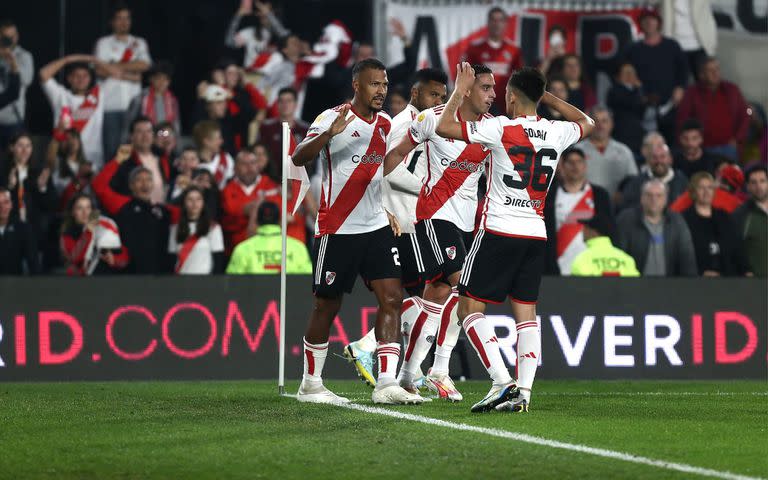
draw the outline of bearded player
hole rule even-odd
[[[483,412],[491,409],[528,412],[532,387],[541,351],[540,327],[536,315],[536,306],[544,264],[546,233],[543,215],[545,199],[562,152],[592,131],[595,122],[578,109],[545,91],[546,81],[541,72],[529,67],[514,72],[507,83],[505,100],[508,115],[479,121],[460,121],[453,114],[464,104],[475,81],[475,72],[469,64],[463,63],[458,68],[456,87],[437,126],[438,135],[448,138],[485,146],[492,151],[488,180],[488,189],[483,205],[479,229],[466,260],[459,284],[459,301],[458,316],[469,339],[493,381],[492,387],[487,395],[472,407],[472,412]],[[487,303],[502,303],[508,296],[517,328],[517,381],[511,377],[502,358],[492,323],[484,315]],[[550,121],[536,116],[539,102],[562,114],[566,121]]]

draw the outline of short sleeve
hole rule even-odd
[[[558,121],[561,133],[561,150],[564,150],[579,141],[582,137],[582,128],[578,123],[565,121]]]
[[[221,228],[218,224],[214,224],[208,234],[208,235],[212,253],[223,252],[224,250],[224,244],[222,232]]]
[[[479,121],[470,121],[461,123],[463,137],[465,142],[476,144],[482,144],[489,147],[500,144],[503,134],[503,128],[498,117],[486,118]]]
[[[407,134],[413,143],[416,144],[423,143],[435,133],[436,125],[436,116],[432,110],[425,110],[418,115],[410,124]]]
[[[133,60],[144,61],[152,64],[152,61],[148,45],[145,39],[138,39],[138,43],[139,47]]]
[[[107,37],[101,37],[96,43],[94,50],[94,55],[100,60],[104,62],[109,63],[110,61],[109,46],[106,41]]]
[[[338,113],[331,109],[328,109],[317,116],[310,126],[304,139],[301,143],[303,143],[327,131],[338,115]]]
[[[64,100],[66,96],[66,89],[55,80],[50,78],[42,84],[42,88],[49,100],[53,109],[55,110],[59,108],[64,104]]]

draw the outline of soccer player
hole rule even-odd
[[[401,227],[402,234],[397,237],[397,245],[400,256],[403,287],[410,296],[404,300],[401,310],[401,326],[404,342],[403,348],[408,349],[408,341],[410,332],[422,310],[423,268],[414,228],[416,205],[423,179],[427,171],[426,161],[421,146],[412,151],[385,178],[382,189],[385,210],[394,216]],[[431,68],[424,68],[415,73],[415,80],[410,93],[410,102],[405,109],[392,119],[392,126],[387,141],[387,150],[398,144],[406,135],[411,123],[421,111],[444,103],[447,97],[447,75],[443,71]],[[376,348],[375,327],[359,340],[351,343],[344,348],[344,356],[355,364],[358,375],[373,388],[376,382],[373,373],[373,354]]]
[[[357,62],[352,71],[352,84],[355,93],[352,102],[325,111],[316,118],[302,143],[298,145],[292,157],[295,166],[303,166],[319,156],[322,170],[321,200],[315,228],[316,239],[313,251],[314,280],[313,284],[314,304],[304,339],[304,361],[303,378],[297,397],[298,401],[320,403],[347,403],[348,399],[335,395],[322,384],[322,371],[328,352],[328,339],[330,327],[341,306],[343,293],[352,291],[357,275],[361,275],[376,296],[379,306],[376,323],[378,378],[372,397],[374,403],[398,404],[423,402],[423,398],[405,391],[397,384],[396,371],[400,356],[399,327],[402,298],[401,271],[398,249],[383,206],[381,193],[382,165],[391,124],[389,116],[382,112],[388,84],[385,66],[375,58]]]
[[[594,121],[578,109],[545,91],[546,80],[540,71],[530,68],[523,68],[513,73],[507,84],[505,101],[508,115],[480,121],[460,121],[452,115],[464,104],[475,81],[475,73],[468,63],[459,65],[455,89],[437,125],[437,133],[442,136],[488,147],[492,151],[487,192],[483,205],[479,229],[466,260],[459,284],[459,301],[458,316],[467,335],[493,381],[490,392],[471,408],[474,413],[493,409],[526,412],[530,403],[531,390],[541,350],[540,329],[536,315],[536,305],[544,263],[546,232],[543,214],[545,199],[562,152],[571,145],[592,132]],[[518,334],[516,372],[517,382],[510,376],[500,353],[493,326],[484,316],[486,303],[501,303],[509,295]],[[536,116],[539,101],[549,108],[562,114],[566,121],[550,121]]]
[[[482,145],[469,145],[461,140],[441,138],[434,130],[445,111],[442,105],[422,112],[411,122],[407,137],[388,153],[385,162],[385,175],[418,145],[424,145],[428,164],[427,175],[416,206],[416,233],[425,269],[424,307],[414,326],[399,377],[400,385],[409,391],[415,391],[414,380],[437,332],[437,341],[435,365],[428,373],[426,380],[427,386],[442,398],[459,402],[462,398],[448,374],[448,363],[460,331],[457,321],[450,322],[451,311],[457,300],[454,289],[458,283],[467,248],[471,244],[478,202],[477,195],[478,181],[484,170],[484,163],[491,152]],[[479,120],[484,117],[493,118],[487,113],[495,98],[493,75],[488,67],[475,65],[476,77],[467,99],[454,114],[459,119]]]

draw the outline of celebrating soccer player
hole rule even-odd
[[[401,163],[403,158],[418,145],[424,145],[428,164],[428,172],[416,206],[416,231],[421,258],[424,263],[426,284],[423,297],[423,310],[413,327],[399,377],[400,385],[408,391],[415,391],[414,380],[437,332],[436,362],[427,374],[426,384],[441,397],[453,401],[459,401],[463,399],[448,375],[448,367],[451,353],[457,341],[460,330],[457,317],[451,322],[451,314],[457,299],[456,288],[475,224],[478,181],[484,170],[484,163],[491,152],[483,145],[468,145],[465,141],[442,138],[434,130],[445,111],[442,105],[422,112],[411,122],[407,137],[388,153],[385,162],[385,175],[390,176],[390,169]],[[483,117],[493,118],[487,113],[495,97],[493,76],[490,69],[481,65],[475,65],[476,76],[467,100],[453,114],[459,119],[477,120]]]
[[[305,165],[319,156],[322,170],[322,186],[320,204],[315,230],[316,239],[313,252],[314,279],[313,283],[314,305],[304,340],[304,372],[297,399],[304,402],[327,403],[347,403],[348,399],[336,395],[323,386],[322,369],[328,353],[328,338],[331,325],[340,308],[343,292],[351,293],[358,273],[366,281],[376,296],[379,306],[376,323],[378,378],[372,397],[374,403],[398,404],[423,402],[423,398],[405,391],[397,384],[396,371],[400,354],[399,327],[402,298],[401,271],[398,248],[382,203],[382,165],[391,122],[389,116],[382,112],[388,84],[385,66],[375,58],[357,62],[352,71],[352,82],[355,93],[351,105],[343,105],[325,111],[316,118],[302,143],[297,146],[292,158],[297,166]]]
[[[540,327],[536,315],[536,305],[544,262],[546,233],[543,215],[545,198],[555,172],[560,155],[568,147],[590,133],[594,125],[593,120],[576,108],[545,91],[546,80],[540,71],[525,67],[512,74],[506,88],[506,107],[509,118],[504,116],[478,121],[464,121],[455,118],[455,112],[464,104],[476,82],[474,69],[466,62],[458,66],[455,89],[437,125],[437,133],[443,137],[488,147],[492,152],[488,180],[489,185],[482,209],[481,223],[466,260],[459,284],[460,296],[458,314],[467,335],[494,383],[488,394],[471,408],[474,413],[493,409],[526,412],[530,403],[531,390],[541,350]],[[518,334],[517,347],[517,381],[512,379],[503,361],[492,324],[484,316],[486,303],[500,303],[509,296]],[[536,116],[539,101],[562,114],[566,121],[550,121]]]
[[[403,349],[408,350],[410,333],[422,311],[423,267],[416,237],[414,224],[416,220],[415,215],[417,200],[428,169],[421,145],[408,154],[384,179],[382,190],[385,209],[397,219],[402,234],[397,237],[397,245],[400,256],[403,286],[410,297],[404,300],[401,310],[401,326],[404,342]],[[387,152],[397,145],[406,135],[411,123],[421,111],[444,103],[447,97],[447,75],[443,71],[430,68],[424,68],[415,73],[415,81],[411,89],[410,102],[403,111],[393,118],[391,130],[387,140]],[[351,343],[344,348],[344,356],[354,364],[359,375],[371,386],[376,386],[373,374],[373,354],[376,349],[375,327],[359,340]]]

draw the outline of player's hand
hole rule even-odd
[[[338,114],[338,115],[331,125],[327,131],[330,136],[332,137],[344,131],[347,126],[354,120],[354,116],[350,116],[349,120],[346,117],[350,110],[350,104],[345,104],[341,109]]]
[[[469,96],[470,92],[475,80],[475,71],[468,62],[463,62],[457,65],[457,75],[455,85],[456,90],[463,93],[464,96]]]
[[[387,214],[390,226],[392,230],[394,235],[397,237],[401,236],[402,232],[401,227],[396,217],[387,211]]]

